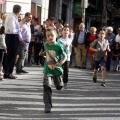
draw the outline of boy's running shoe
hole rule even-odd
[[[106,87],[106,84],[105,83],[101,83],[101,86]]]
[[[93,75],[93,82],[96,83],[97,81],[97,77]]]

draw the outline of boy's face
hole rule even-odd
[[[56,41],[57,35],[55,32],[56,31],[47,31],[46,34],[47,42],[50,43],[54,43]]]
[[[30,13],[27,17],[26,15],[26,22],[30,22],[32,19],[32,15]]]
[[[100,31],[98,36],[99,36],[100,39],[104,39],[105,37],[105,32],[104,31]]]
[[[118,30],[118,34],[120,34],[120,30]]]
[[[63,28],[62,33],[62,35],[69,35],[69,28]]]
[[[118,47],[119,47],[119,43],[116,43],[115,46]]]
[[[38,31],[41,32],[42,30],[41,26],[40,28],[39,26]]]

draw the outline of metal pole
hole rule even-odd
[[[85,25],[85,8],[82,8],[82,21]]]
[[[81,4],[82,12],[82,21],[85,25],[85,9],[87,8],[88,4],[88,0],[81,0]]]

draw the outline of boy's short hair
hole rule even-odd
[[[13,8],[13,12],[15,13],[19,13],[21,10],[21,6],[19,5],[14,5]]]
[[[46,21],[49,21],[49,19],[46,19]]]
[[[38,17],[33,17],[33,18],[38,24],[39,19],[38,21]]]
[[[101,28],[98,30],[98,34],[99,33],[102,31],[106,33],[105,29]]]
[[[26,12],[25,14],[25,18],[26,17],[30,15],[33,15],[29,12]]]
[[[46,29],[46,32],[51,31],[55,31],[57,34],[57,31],[53,28],[50,28]]]
[[[60,19],[58,19],[58,22],[62,24],[63,24],[63,21]]]
[[[50,28],[46,29],[46,32],[50,31],[54,31],[56,34],[58,38],[58,36],[57,31],[53,28]]]
[[[66,28],[70,29],[69,26],[63,26],[62,30],[64,29],[68,29]]]
[[[56,18],[52,17],[48,20],[54,21],[55,19]]]

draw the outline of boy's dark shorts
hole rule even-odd
[[[101,61],[94,61],[94,65],[96,70],[101,67],[101,66],[106,68],[106,59],[104,57],[99,60]]]

